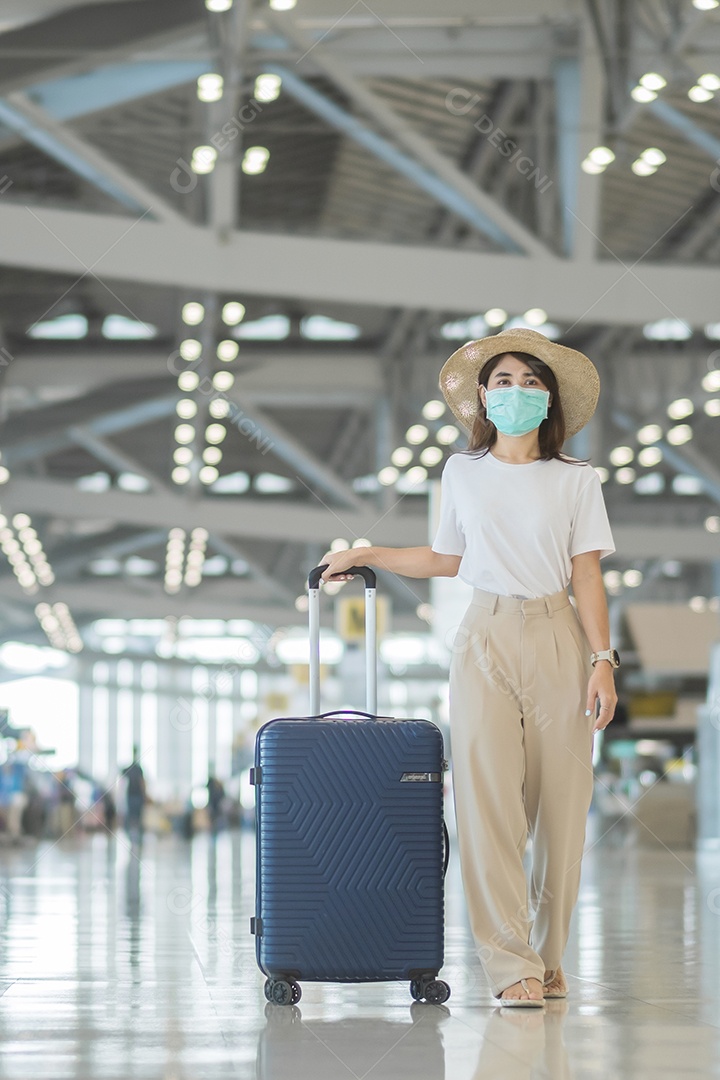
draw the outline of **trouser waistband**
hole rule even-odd
[[[517,597],[497,594],[474,588],[471,604],[487,609],[491,615],[497,612],[523,614],[546,614],[551,618],[554,611],[561,609],[571,604],[567,587],[557,592],[543,597],[522,599]]]

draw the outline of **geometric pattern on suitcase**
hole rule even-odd
[[[284,974],[305,980],[351,982],[407,979],[422,971],[438,972],[443,964],[443,878],[442,733],[429,721],[277,719],[266,724],[257,734],[256,761],[262,779],[257,788],[257,907],[262,929],[256,940],[257,962],[266,975]],[[439,781],[400,782],[405,772],[440,772]]]

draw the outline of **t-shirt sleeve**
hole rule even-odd
[[[441,479],[441,495],[439,523],[432,546],[432,550],[438,553],[462,556],[466,547],[464,534],[457,516],[453,488],[448,470],[449,460],[444,467]]]
[[[599,550],[601,559],[616,551],[605,505],[601,482],[597,473],[592,469],[592,476],[582,490],[578,498],[572,522],[569,549],[570,558],[583,552]]]

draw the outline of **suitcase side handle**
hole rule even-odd
[[[350,574],[363,577],[365,584],[365,589],[376,589],[376,574],[372,568],[365,566],[355,566],[341,572],[344,574]],[[329,564],[323,564],[314,568],[310,573],[308,579],[308,585],[309,589],[313,589],[318,588],[322,574]]]

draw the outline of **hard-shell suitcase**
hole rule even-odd
[[[444,877],[447,867],[448,844],[443,815],[444,742],[440,730],[431,721],[377,716],[376,693],[377,662],[374,571],[364,566],[351,569],[365,580],[367,712],[347,710],[319,715],[319,584],[324,565],[311,571],[309,582],[311,716],[273,719],[258,731],[251,779],[256,791],[256,905],[250,931],[255,934],[257,963],[266,976],[265,997],[278,1005],[295,1004],[301,997],[300,980],[342,982],[409,980],[412,998],[440,1003],[448,999],[451,988],[437,976],[443,964]]]

